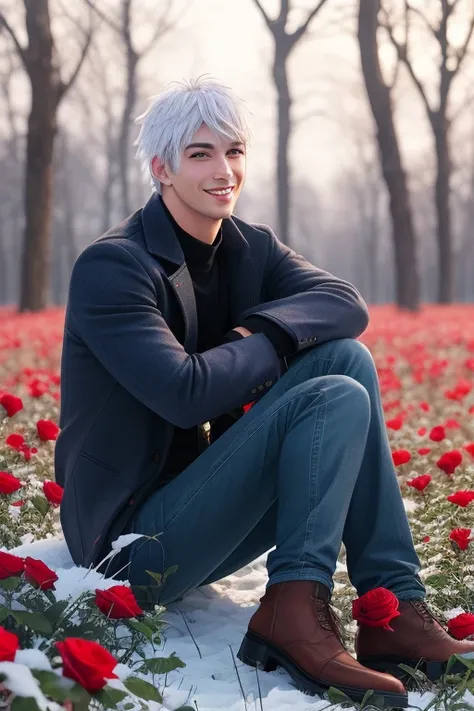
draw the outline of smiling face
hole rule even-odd
[[[216,136],[204,123],[195,134],[190,142],[183,150],[178,171],[174,172],[156,157],[151,161],[152,172],[161,183],[163,200],[178,223],[182,228],[201,239],[211,233],[217,233],[221,220],[232,215],[236,202],[244,183],[246,166],[246,149],[243,143]]]

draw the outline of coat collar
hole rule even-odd
[[[153,194],[143,208],[142,213],[142,222],[147,248],[149,252],[158,258],[162,258],[178,266],[182,265],[185,260],[180,243],[166,214],[158,195]],[[250,246],[233,219],[223,219],[223,237],[220,249],[238,251],[250,257]]]
[[[178,239],[164,210],[158,195],[154,194],[143,208],[141,217],[146,245],[149,252],[159,259],[165,259],[173,265],[172,273],[166,276],[180,304],[185,324],[185,333],[184,348],[189,353],[195,353],[197,346],[197,332],[198,328],[196,304],[193,283]],[[231,328],[238,325],[240,314],[259,303],[261,286],[258,276],[258,266],[252,256],[249,244],[233,219],[223,219],[222,242],[219,248],[222,267],[226,272],[229,289]]]

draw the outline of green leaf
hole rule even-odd
[[[474,671],[474,659],[468,658],[461,655],[455,654],[457,655],[453,655],[457,660],[461,661],[461,662],[464,666],[470,670]],[[451,657],[450,660],[451,662]]]
[[[428,585],[437,589],[449,586],[450,582],[449,576],[443,573],[439,574],[432,575],[427,577],[424,582]]]
[[[131,619],[127,621],[128,626],[132,628],[138,632],[142,634],[150,641],[152,641],[153,631],[146,625],[144,623],[137,620]]]
[[[71,694],[70,690],[61,685],[61,678],[53,672],[48,671],[32,670],[33,676],[38,680],[40,688],[44,695],[51,698],[53,701],[62,702],[68,699],[71,699]]]
[[[144,571],[149,574],[161,587],[162,583],[162,576],[160,573],[156,573],[152,571],[148,570]]]
[[[122,701],[129,696],[127,693],[121,690],[106,686],[98,692],[94,694],[94,698],[106,708],[116,709],[118,703]]]
[[[168,658],[162,657],[157,657],[146,660],[140,668],[140,671],[145,671],[157,674],[166,674],[178,668],[182,668],[186,667],[186,664],[176,656],[174,652]]]
[[[2,606],[0,606],[0,624],[5,621],[8,616],[9,616],[10,612],[6,607]]]
[[[368,702],[371,697],[373,696],[374,692],[373,690],[368,690],[365,694],[362,700],[361,705],[361,709],[364,709]]]
[[[163,583],[167,578],[168,576],[177,571],[179,566],[177,565],[172,565],[174,566],[170,566],[165,572],[163,578]]]
[[[403,664],[398,664],[398,667],[404,671],[412,678],[417,681],[424,682],[428,681],[426,676],[421,670],[413,668],[407,665]]]
[[[327,693],[329,701],[333,704],[349,703],[353,706],[353,701],[342,691],[334,687],[330,687]]]
[[[445,675],[448,675],[451,669],[456,662],[457,660],[455,655],[451,655],[447,662],[445,671]]]
[[[36,701],[33,697],[24,697],[16,696],[13,700],[11,707],[11,711],[41,711]]]
[[[45,609],[44,614],[53,626],[55,625],[68,606],[68,601],[64,600],[59,600]]]
[[[32,497],[31,501],[37,510],[44,515],[49,511],[50,504],[45,497],[40,495],[35,495],[37,496]]]
[[[12,577],[0,580],[0,587],[7,591],[13,591],[17,589],[22,582],[20,577]]]
[[[12,610],[10,614],[16,620],[18,624],[23,625],[34,631],[47,635],[51,635],[53,631],[50,621],[43,615],[39,613],[32,613],[24,611]]]
[[[158,703],[162,703],[162,697],[158,690],[150,683],[136,677],[130,677],[123,681],[125,687],[134,695],[146,701],[155,701]]]

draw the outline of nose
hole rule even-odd
[[[222,158],[218,160],[215,170],[214,177],[215,180],[222,179],[228,180],[232,177],[233,173],[232,169],[226,157],[222,157]]]

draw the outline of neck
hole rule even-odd
[[[222,219],[214,219],[201,214],[182,202],[176,192],[167,190],[161,195],[164,203],[179,226],[186,232],[197,239],[208,244],[213,244],[219,232],[222,223]]]

